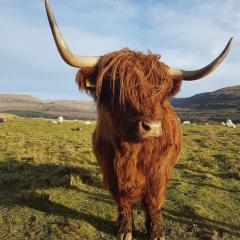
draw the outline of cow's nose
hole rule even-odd
[[[140,136],[141,134],[142,138],[154,137],[158,137],[161,136],[162,132],[162,122],[160,121],[141,121],[139,124]]]
[[[150,131],[151,130],[151,126],[148,122],[142,121],[140,123],[142,127],[145,131]]]

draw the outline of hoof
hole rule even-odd
[[[159,238],[155,238],[152,240],[165,240],[165,237],[161,237]]]
[[[132,240],[132,233],[128,233],[126,234],[122,233],[121,235],[120,233],[117,239],[120,240]]]

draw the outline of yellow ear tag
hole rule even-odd
[[[89,79],[86,79],[86,87],[91,88],[96,88],[96,85],[92,83]]]

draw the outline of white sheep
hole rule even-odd
[[[232,121],[231,119],[228,119],[225,124],[224,122],[220,123],[224,126],[231,128],[236,128],[236,126]]]
[[[191,125],[190,121],[183,121],[183,125]]]
[[[57,118],[57,122],[60,124],[63,123],[64,119],[62,116],[60,116]]]

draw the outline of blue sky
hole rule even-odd
[[[165,0],[159,1],[149,0],[143,1],[135,0],[49,0],[52,6],[60,28],[70,48],[77,54],[94,55],[100,55],[126,47],[136,50],[149,51],[161,54],[161,60],[170,66],[190,70],[204,66],[212,60],[222,51],[230,37],[234,36],[234,45],[226,59],[214,73],[204,79],[193,82],[187,82],[183,84],[179,97],[190,96],[197,93],[215,90],[227,86],[240,85],[240,7],[239,0],[175,0],[169,1]],[[44,99],[88,99],[86,95],[79,92],[75,83],[75,76],[77,69],[66,65],[59,56],[50,31],[44,7],[44,0],[0,0],[0,30],[1,34],[0,43],[0,93],[16,93],[29,94]]]

